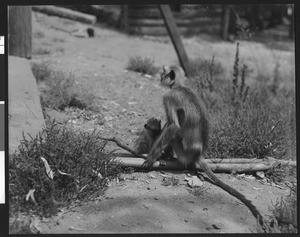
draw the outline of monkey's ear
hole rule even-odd
[[[174,70],[171,70],[169,74],[171,80],[175,80],[176,75]]]

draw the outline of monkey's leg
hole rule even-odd
[[[142,166],[148,168],[149,168],[155,163],[157,159],[161,157],[164,151],[168,146],[172,144],[172,141],[178,137],[179,128],[174,124],[169,124],[171,125],[166,124],[158,138],[156,139],[145,161]]]

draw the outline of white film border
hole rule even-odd
[[[4,36],[0,36],[0,54],[4,54]]]

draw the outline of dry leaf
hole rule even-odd
[[[32,201],[36,204],[37,203],[34,196],[35,189],[30,189],[28,193],[26,195],[26,199],[24,200],[28,201],[29,199],[30,197]]]
[[[54,175],[54,174],[49,165],[47,161],[44,157],[40,157],[42,160],[46,169],[46,172],[49,178],[53,179]]]

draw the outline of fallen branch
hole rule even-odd
[[[249,173],[259,171],[268,171],[273,165],[283,160],[277,160],[271,157],[266,158],[262,159],[243,163],[234,163],[235,159],[223,159],[220,163],[215,163],[208,159],[206,161],[210,168],[215,172],[230,173],[234,171],[240,173]],[[152,169],[159,170],[186,170],[186,167],[182,166],[177,162],[173,160],[161,160],[154,163]],[[121,163],[123,167],[127,167],[142,168],[143,161],[145,160],[141,158],[129,157],[116,157],[115,160]],[[194,170],[202,171],[200,168]],[[237,159],[238,162],[242,159]],[[227,160],[231,160],[228,163]]]

